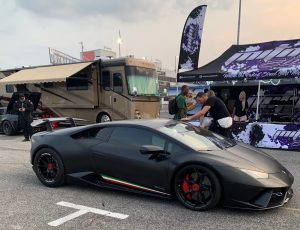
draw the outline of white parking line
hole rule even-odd
[[[300,212],[300,209],[294,208],[290,208],[282,207],[282,209],[290,210],[295,211],[296,211]]]
[[[48,224],[48,225],[53,226],[58,226],[68,221],[85,214],[90,212],[93,213],[97,214],[111,217],[121,219],[126,219],[129,215],[122,214],[120,213],[115,213],[100,209],[93,208],[85,206],[73,204],[68,202],[61,201],[56,204],[59,205],[71,208],[78,209],[80,210],[71,214],[56,220],[49,223]]]

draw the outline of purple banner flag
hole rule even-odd
[[[206,5],[202,5],[197,7],[191,12],[186,21],[183,31],[180,48],[180,53],[178,65],[178,73],[198,68],[198,64],[200,49],[202,33],[205,15],[207,6]]]

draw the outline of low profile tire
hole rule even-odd
[[[15,132],[13,127],[11,123],[12,122],[10,122],[6,120],[4,122],[3,120],[2,127],[3,133],[8,136],[10,136],[14,134]]]
[[[205,211],[214,208],[219,202],[221,198],[221,186],[219,181],[215,174],[209,169],[205,167],[198,165],[190,165],[181,169],[176,175],[174,181],[174,190],[176,197],[186,208],[197,211]]]
[[[111,122],[112,120],[110,116],[106,113],[100,113],[97,117],[97,123]]]
[[[34,159],[34,163],[33,168],[39,180],[45,185],[49,187],[57,187],[63,184],[65,180],[64,169],[63,163],[59,155],[53,150],[48,148],[44,148],[44,149],[39,150]]]

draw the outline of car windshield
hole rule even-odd
[[[236,145],[236,142],[204,129],[200,128],[190,125],[182,123],[173,123],[159,128],[160,131],[186,145],[197,151],[205,151],[220,150],[226,148],[232,147],[232,146]]]
[[[129,66],[127,67],[126,68],[126,78],[127,78],[129,94],[131,95],[140,96],[158,96],[158,80],[156,71],[157,70],[153,69],[138,67]]]

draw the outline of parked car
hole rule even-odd
[[[137,120],[101,123],[48,132],[40,132],[33,135],[31,141],[31,163],[38,178],[43,184],[49,187],[56,187],[62,185],[66,182],[76,182],[101,188],[108,188],[168,198],[177,198],[186,207],[193,210],[202,211],[210,209],[219,204],[229,207],[261,210],[282,206],[292,198],[293,194],[292,185],[294,180],[293,175],[274,158],[251,146],[236,142],[201,128],[184,123],[165,119],[158,119],[154,120]]]

